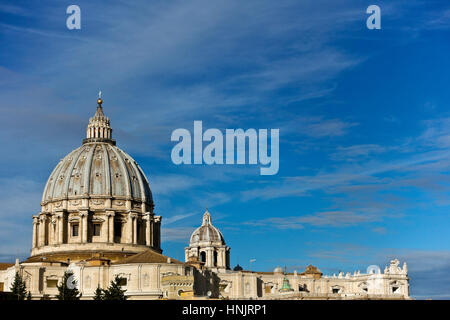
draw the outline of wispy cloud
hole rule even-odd
[[[385,234],[387,233],[387,229],[383,227],[375,227],[377,228],[373,228],[372,231],[381,235]]]
[[[449,29],[450,27],[450,9],[446,9],[437,11],[431,13],[425,22],[422,26],[422,28],[429,30],[442,30]]]
[[[192,216],[196,214],[197,213],[188,213],[186,214],[181,214],[169,217],[164,219],[163,221],[164,225],[166,225],[182,220]]]
[[[72,35],[45,30],[30,28],[19,27],[14,25],[2,23],[0,23],[0,27],[4,28],[2,29],[21,33],[29,33],[36,36],[42,36],[54,39],[54,38],[67,39],[82,41],[91,43],[92,45],[96,43],[95,42],[85,38]]]
[[[195,178],[185,175],[168,175],[158,176],[152,175],[151,180],[152,190],[159,195],[166,195],[178,191],[188,190],[197,186],[203,182]]]
[[[281,185],[278,181],[276,187],[268,186],[261,189],[246,190],[242,192],[242,198],[246,200],[258,198],[263,198],[267,199],[283,197],[304,195],[307,191],[320,190],[326,191],[337,187],[341,187],[350,185],[365,184],[369,182],[384,182],[377,176],[387,172],[408,172],[416,174],[418,169],[426,170],[434,167],[437,165],[447,167],[448,163],[445,161],[450,155],[450,150],[437,150],[422,153],[413,157],[403,157],[403,159],[391,161],[372,161],[362,164],[354,164],[341,166],[334,172],[323,171],[311,176],[300,176],[286,177]]]
[[[169,228],[166,228],[162,229],[162,241],[179,242],[186,244],[188,244],[190,236],[195,229],[194,227],[173,227]]]
[[[347,133],[348,129],[359,124],[352,122],[346,122],[339,119],[324,119],[321,117],[314,118],[306,118],[300,119],[299,126],[299,131],[309,136],[317,138],[326,137],[341,136]]]
[[[17,6],[12,4],[0,4],[0,12],[3,13],[15,15],[26,16],[30,15],[30,12],[21,6]]]
[[[374,144],[366,144],[362,145],[355,145],[344,147],[339,146],[336,151],[330,154],[330,158],[333,160],[346,161],[352,161],[370,156],[377,154],[383,153],[389,150],[390,148]]]
[[[304,228],[303,224],[299,223],[298,218],[299,217],[274,217],[270,218],[265,219],[248,221],[243,223],[244,225],[248,225],[254,227],[276,228],[279,229],[302,229]]]
[[[450,118],[442,118],[429,120],[424,121],[426,129],[423,133],[419,138],[419,141],[427,145],[430,145],[439,148],[446,148],[450,147]]]
[[[372,209],[368,212],[364,212],[342,211],[333,211],[319,212],[312,214],[307,214],[299,216],[273,217],[254,221],[245,222],[244,224],[259,227],[265,227],[283,229],[303,229],[307,225],[319,227],[341,227],[352,226],[364,223],[379,221],[382,219],[382,214],[374,214]]]
[[[349,226],[358,224],[368,222],[378,221],[381,217],[370,213],[361,213],[346,211],[330,211],[326,212],[320,212],[316,214],[312,215],[306,215],[297,219],[301,222],[310,224],[314,226]]]

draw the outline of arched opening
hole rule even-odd
[[[205,253],[204,251],[200,253],[200,262],[206,263],[206,251]]]
[[[217,266],[217,256],[218,256],[216,251],[214,251],[213,258],[213,264],[216,268]]]
[[[364,282],[360,284],[359,287],[362,293],[366,293],[367,295],[368,291],[368,284],[365,282]]]
[[[400,284],[396,281],[394,281],[390,283],[391,289],[391,293],[393,294],[398,293],[396,294],[400,293]]]
[[[339,294],[343,293],[343,288],[339,286],[336,285],[331,288],[332,289],[332,293],[335,294]]]

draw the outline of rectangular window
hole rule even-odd
[[[73,226],[72,224],[72,235],[73,237],[77,237],[79,234],[79,226],[78,224],[74,224]]]
[[[101,229],[101,225],[99,224],[94,224],[93,233],[94,236],[100,236]]]
[[[58,283],[58,281],[56,280],[47,280],[47,288],[56,288]]]
[[[138,222],[137,227],[137,235],[138,243],[141,239],[142,227],[141,223]]]
[[[114,233],[115,237],[121,237],[121,232],[122,224],[119,222],[115,222],[114,225]]]

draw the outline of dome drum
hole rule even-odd
[[[116,145],[116,141],[114,139],[96,138],[85,138],[84,140],[83,138],[82,144],[92,143],[103,142],[108,143],[115,146]]]

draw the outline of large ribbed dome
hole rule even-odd
[[[87,257],[91,254],[104,254],[113,259],[142,252],[150,248],[160,253],[160,231],[161,217],[154,214],[154,205],[150,188],[145,174],[133,158],[116,146],[116,142],[112,138],[112,131],[109,118],[105,116],[102,106],[103,101],[99,96],[96,113],[90,120],[81,146],[71,152],[58,163],[48,179],[42,197],[41,212],[33,216],[33,236],[32,257],[50,255],[56,259],[70,259],[76,261]]]
[[[42,204],[52,201],[89,196],[104,196],[119,199],[137,200],[151,205],[153,201],[148,182],[142,170],[133,158],[117,147],[111,144],[104,142],[85,143],[62,159],[53,171],[49,178],[43,193]]]

